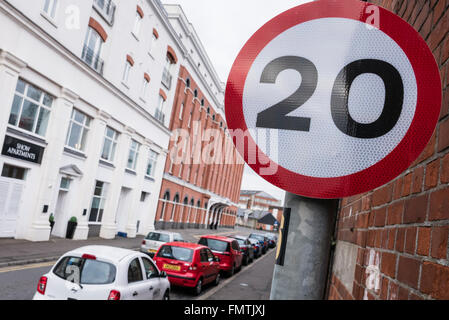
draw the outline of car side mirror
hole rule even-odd
[[[167,273],[165,271],[161,271],[160,274],[160,278],[167,278]]]
[[[221,262],[221,259],[219,257],[215,256],[214,258],[215,262]]]

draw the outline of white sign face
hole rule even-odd
[[[274,39],[260,52],[249,71],[243,95],[243,111],[248,129],[258,129],[257,122],[258,115],[296,92],[304,80],[298,71],[291,69],[284,70],[277,76],[275,84],[259,82],[267,65],[278,58],[288,56],[302,57],[312,62],[317,70],[318,80],[314,94],[302,105],[297,105],[294,111],[284,116],[291,117],[304,117],[310,119],[310,131],[279,130],[278,136],[280,141],[278,154],[270,155],[269,140],[264,144],[254,136],[262,151],[272,159],[277,157],[277,163],[284,168],[302,175],[323,178],[331,178],[349,175],[366,169],[384,158],[401,142],[411,125],[415,112],[417,100],[417,87],[413,69],[407,56],[395,41],[379,29],[368,29],[365,23],[355,20],[339,18],[324,18],[303,23],[286,31]],[[331,98],[335,80],[343,68],[351,63],[363,59],[375,59],[389,63],[398,71],[403,82],[404,92],[404,100],[399,119],[388,133],[378,137],[369,139],[362,139],[345,134],[334,123],[331,111]],[[348,106],[351,117],[358,123],[367,124],[375,122],[383,112],[386,94],[384,81],[380,76],[370,73],[364,73],[356,77],[350,88]]]
[[[274,18],[256,32],[239,53],[230,74],[226,90],[226,116],[229,129],[243,132],[248,141],[246,145],[234,139],[237,149],[248,164],[266,180],[289,192],[316,198],[341,198],[369,191],[390,181],[406,170],[425,148],[435,129],[439,116],[442,98],[439,71],[432,53],[423,39],[408,23],[387,10],[369,3],[352,0],[341,1],[321,0],[295,7]],[[378,23],[372,24],[373,14]]]

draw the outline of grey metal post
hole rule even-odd
[[[324,300],[329,264],[331,242],[338,205],[338,200],[325,200],[305,198],[288,192],[285,199],[285,208],[291,208],[290,218],[286,243],[281,243],[285,246],[284,266],[275,264],[271,294],[270,300]]]

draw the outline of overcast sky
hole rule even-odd
[[[308,0],[161,0],[165,4],[180,4],[188,19],[193,25],[208,55],[220,77],[221,81],[226,82],[232,65],[240,50],[253,34],[267,22],[279,14],[291,8],[310,1]],[[281,190],[262,179],[247,166],[243,180],[242,189],[255,190],[262,190],[269,193],[283,201],[285,193]]]

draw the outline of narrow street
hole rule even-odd
[[[212,285],[205,287],[201,295],[197,297],[188,289],[177,287],[172,287],[171,300],[250,300],[269,299],[274,263],[275,250],[273,248],[265,255],[256,260],[252,264],[243,267],[241,271],[237,273],[231,278],[223,277],[219,286],[215,287]],[[38,263],[6,267],[0,268],[0,300],[31,300],[36,292],[37,283],[40,277],[50,271],[55,261]],[[248,235],[255,230],[243,228],[237,228],[234,230],[198,230],[194,229],[182,230],[177,230],[182,234],[186,241],[193,242],[197,242],[202,234],[210,233],[228,235],[233,234]],[[136,248],[140,244],[140,240],[135,238]],[[125,245],[129,246],[131,239],[126,239]],[[117,241],[115,245],[120,245]]]

